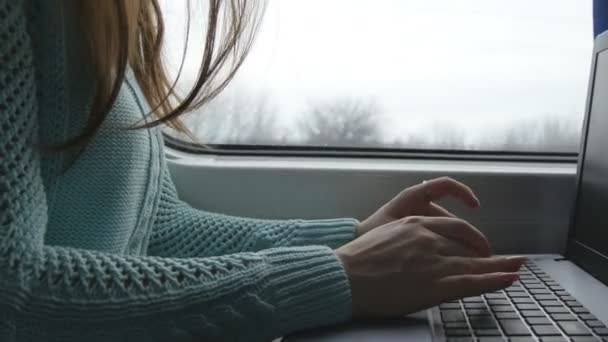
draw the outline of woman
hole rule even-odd
[[[208,102],[224,87],[243,60],[251,44],[262,8],[256,2],[209,0],[205,48],[197,81],[187,95],[179,99],[164,71],[161,57],[162,17],[156,0],[53,1],[49,0],[0,0],[0,341],[194,341],[229,340],[264,341],[297,330],[342,322],[354,317],[402,315],[452,299],[507,287],[515,280],[523,259],[491,257],[488,241],[478,230],[431,202],[446,196],[456,196],[474,208],[480,205],[469,187],[445,177],[406,189],[362,223],[353,219],[272,221],[232,217],[195,210],[179,200],[163,159],[162,123],[180,130],[179,115]]]

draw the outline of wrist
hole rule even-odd
[[[337,258],[341,264],[344,270],[349,287],[350,291],[351,307],[352,312],[351,313],[353,317],[358,316],[358,312],[356,304],[356,297],[357,295],[354,290],[354,286],[352,270],[352,256],[348,254],[348,250],[343,247],[335,250],[334,252]]]
[[[354,227],[354,235],[355,239],[363,235],[362,228],[363,230],[362,223],[363,222],[357,222]]]

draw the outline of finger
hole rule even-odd
[[[431,202],[439,200],[447,196],[451,196],[460,199],[472,207],[476,208],[480,207],[480,201],[469,187],[462,183],[448,177],[438,178],[424,182],[415,187],[415,191],[419,191],[424,197],[424,201]]]
[[[469,246],[464,245],[455,241],[451,240],[437,234],[437,240],[439,245],[438,249],[438,253],[443,256],[448,257],[458,256],[459,257],[470,257],[468,258],[476,257],[480,257],[479,252]]]
[[[427,216],[444,217],[456,217],[456,216],[444,208],[434,203],[430,203],[429,206],[427,213]]]
[[[425,217],[423,220],[423,226],[437,234],[459,242],[465,245],[470,246],[479,251],[479,254],[486,257],[492,255],[491,246],[485,235],[469,223],[462,219],[450,217]]]
[[[511,286],[520,276],[516,273],[489,273],[478,275],[465,275],[448,277],[438,280],[436,284],[438,292],[444,295],[443,301],[447,301],[480,295],[484,293],[500,290]]]
[[[451,257],[446,257],[445,259],[438,268],[439,275],[442,277],[466,275],[471,275],[493,273],[513,273],[518,271],[527,260],[525,257],[502,257],[480,258],[460,257],[455,256]]]

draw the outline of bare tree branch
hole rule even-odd
[[[304,137],[304,144],[309,145],[343,147],[357,147],[375,145],[379,144],[380,136],[380,121],[379,116],[380,110],[374,101],[364,101],[351,98],[340,98],[335,100],[311,105],[308,112],[303,115],[298,128],[298,133]]]
[[[281,132],[276,123],[277,107],[271,102],[266,94],[253,94],[247,91],[239,90],[216,98],[199,112],[192,113],[187,122],[188,126],[201,141],[210,144],[262,144],[266,145],[277,144],[282,141]]]

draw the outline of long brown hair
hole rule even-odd
[[[183,114],[199,108],[218,95],[234,76],[244,60],[251,47],[265,8],[265,2],[253,0],[208,0],[204,48],[197,77],[191,88],[186,90],[183,96],[177,93],[176,86],[182,67],[176,79],[171,80],[168,76],[161,54],[164,36],[164,20],[158,0],[87,0],[69,2],[77,8],[88,44],[89,54],[95,73],[95,94],[86,125],[79,134],[56,146],[57,150],[84,146],[93,138],[114,104],[125,77],[126,68],[130,65],[144,94],[152,109],[152,118],[136,128],[153,127],[164,123],[177,130],[190,134],[178,118]],[[191,6],[190,0],[187,0],[187,35],[189,35]],[[182,60],[183,68],[187,45]]]

